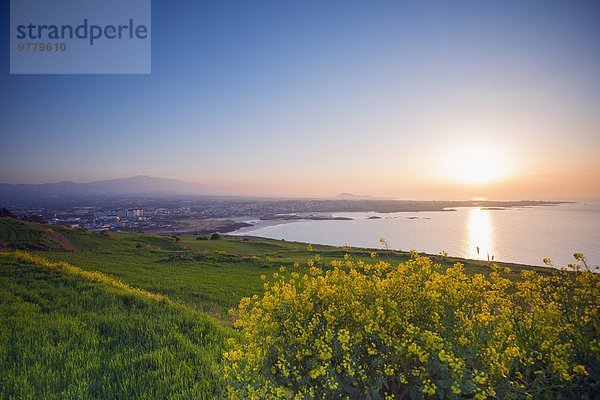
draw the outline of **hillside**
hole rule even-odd
[[[9,248],[33,250],[53,261],[66,261],[86,270],[102,272],[134,286],[156,293],[161,293],[196,310],[206,312],[224,321],[229,321],[228,310],[236,306],[241,298],[262,292],[263,284],[261,277],[277,271],[281,265],[290,265],[296,261],[302,262],[310,258],[314,252],[320,254],[323,265],[341,259],[347,251],[356,259],[369,261],[373,249],[344,248],[330,246],[314,245],[313,252],[308,252],[306,244],[253,237],[221,236],[219,240],[197,240],[195,236],[181,236],[178,242],[171,237],[132,233],[110,232],[99,233],[74,230],[62,227],[52,227],[52,231],[61,235],[74,250],[69,252],[50,240],[49,226],[26,223],[1,217],[0,243]],[[459,261],[464,263],[468,273],[490,273],[489,264],[485,262],[438,256],[430,256],[436,261],[447,267]],[[393,263],[406,262],[411,256],[406,252],[376,250],[380,259]],[[544,272],[549,269],[537,267],[526,267],[510,264],[502,264],[518,269],[529,268]],[[1,238],[10,236],[10,241]],[[4,231],[16,232],[8,235]]]
[[[99,197],[108,198],[127,196],[145,196],[182,195],[198,195],[207,194],[204,187],[172,179],[166,179],[141,175],[133,177],[105,180],[86,183],[81,183],[68,181],[52,183],[36,184],[10,184],[0,183],[0,203],[9,204],[15,203],[30,204],[46,204],[62,201],[71,201],[75,199],[91,199]]]
[[[263,359],[269,365],[259,377],[237,369],[258,360],[246,350],[253,347],[259,355],[272,336],[295,347],[296,334],[275,324],[263,325],[263,315],[282,321],[298,317],[293,326],[310,327],[313,322],[306,310],[325,313],[318,320],[332,328],[335,315],[313,304],[330,304],[341,313],[351,297],[361,319],[353,329],[367,337],[371,315],[386,313],[397,323],[398,317],[411,318],[409,311],[393,312],[394,300],[413,292],[416,296],[405,303],[409,309],[418,312],[417,325],[433,319],[438,333],[448,340],[448,346],[461,346],[461,358],[482,361],[477,352],[460,344],[462,328],[446,331],[438,316],[468,310],[466,324],[472,328],[468,314],[476,311],[478,321],[488,319],[490,292],[510,288],[501,298],[509,305],[514,288],[537,289],[543,297],[531,299],[541,315],[552,301],[550,288],[556,285],[572,286],[570,274],[555,275],[551,269],[503,264],[515,272],[506,273],[501,280],[489,263],[438,256],[420,259],[405,252],[367,249],[324,246],[251,237],[209,236],[171,237],[132,233],[83,231],[0,218],[0,288],[0,336],[0,398],[129,398],[219,398],[234,393],[245,399],[248,382],[269,383],[280,358]],[[581,331],[582,317],[567,323],[571,312],[554,311],[553,318],[580,334],[576,339],[587,346],[592,344],[593,320]],[[562,357],[581,374],[596,372],[594,352],[578,361]],[[290,293],[315,287],[314,298],[301,297],[307,303],[291,314],[287,312],[300,305]],[[320,326],[300,356],[312,354],[311,346],[321,343]],[[322,292],[318,285],[331,283],[332,276],[349,280],[333,284],[334,290]],[[251,318],[243,310],[250,300],[262,314]],[[501,333],[506,340],[512,327],[502,318]],[[342,323],[331,340],[346,334],[347,322]],[[452,305],[443,302],[468,293],[470,297]],[[444,292],[454,284],[463,287],[450,297]],[[369,343],[356,342],[358,358]],[[472,302],[485,299],[479,311],[472,309]],[[410,386],[418,395],[423,393],[422,383]],[[307,387],[324,388],[316,377]],[[480,344],[496,343],[485,333]],[[574,297],[566,310],[575,310],[578,300]],[[552,319],[544,319],[545,329],[556,325]],[[551,361],[542,360],[540,366],[552,370]],[[389,304],[384,308],[374,307],[386,298]],[[529,318],[528,305],[521,310],[523,318]],[[519,373],[524,371],[520,365],[507,363]],[[279,347],[281,358],[288,354],[287,347]],[[353,278],[365,286],[358,293]],[[586,294],[586,301],[595,308],[594,299]],[[350,378],[347,382],[350,391],[357,383]],[[239,329],[254,324],[255,328],[239,333]],[[562,334],[552,333],[551,340],[560,340]],[[593,389],[595,381],[580,381]],[[282,380],[283,393],[292,393]],[[462,390],[474,390],[471,381]],[[241,387],[233,376],[239,371]],[[234,358],[247,353],[249,357],[241,360]],[[582,362],[586,369],[579,368],[574,362]],[[466,266],[452,267],[458,260]],[[582,293],[568,289],[563,294]],[[505,306],[509,317],[513,306]],[[408,342],[397,338],[395,345]],[[351,266],[347,273],[339,266]],[[405,291],[408,283],[414,292]],[[296,281],[301,273],[307,278]]]
[[[212,398],[217,397],[221,388],[217,373],[224,341],[230,333],[212,320],[145,291],[133,289],[118,281],[101,274],[87,272],[73,266],[47,262],[43,258],[30,256],[26,253],[2,253],[0,257],[0,333],[0,398],[40,399],[115,398],[143,399],[148,398]]]
[[[16,220],[12,218],[0,218],[0,250],[4,248],[24,250],[55,251],[64,251],[71,252],[76,250],[65,237],[63,233],[67,229],[60,227],[51,227],[46,225]]]

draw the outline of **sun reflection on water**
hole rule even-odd
[[[479,208],[473,208],[469,210],[468,220],[467,241],[467,250],[468,258],[485,260],[489,259],[491,260],[494,254],[493,237],[493,223],[489,210],[483,210]]]

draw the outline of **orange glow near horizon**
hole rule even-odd
[[[495,146],[490,144],[468,144],[456,148],[450,151],[444,165],[444,172],[446,179],[460,183],[475,185],[489,184],[497,182],[506,178],[510,175],[510,165],[509,158],[499,149]]]

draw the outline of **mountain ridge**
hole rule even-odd
[[[66,181],[52,183],[32,184],[14,184],[0,183],[0,201],[14,201],[48,198],[97,196],[142,196],[167,194],[174,195],[201,195],[206,194],[202,186],[171,179],[153,177],[146,175],[138,175],[131,177],[101,180],[85,183]]]
[[[356,195],[352,193],[344,192],[336,196],[334,199],[339,200],[377,200],[384,199],[384,198],[372,196],[373,195]]]

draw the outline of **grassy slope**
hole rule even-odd
[[[241,297],[262,292],[263,283],[260,278],[262,274],[269,276],[282,265],[290,265],[295,261],[304,262],[316,253],[321,255],[322,263],[328,265],[332,259],[342,259],[347,250],[338,247],[314,245],[312,253],[307,251],[306,244],[258,238],[223,237],[219,240],[198,240],[193,236],[183,236],[179,244],[169,237],[129,233],[111,233],[104,235],[53,226],[54,231],[66,238],[78,251],[59,251],[41,252],[45,257],[57,261],[67,261],[85,269],[101,271],[136,287],[163,294],[196,310],[205,312],[227,321],[227,311],[238,304]],[[471,273],[487,273],[489,269],[488,263],[451,258],[432,257],[446,266],[459,261],[466,263],[466,270]],[[406,261],[409,257],[409,253],[377,250],[381,259],[395,263]],[[356,258],[370,260],[370,250],[353,248],[348,251]],[[14,226],[19,221],[11,220]],[[547,269],[534,268],[543,271]]]
[[[156,300],[150,294],[113,286],[102,282],[92,281],[54,267],[5,255],[0,257],[0,333],[0,398],[44,399],[107,398],[212,398],[219,395],[220,385],[217,370],[224,342],[230,331],[202,315],[170,303]]]
[[[42,225],[17,221],[11,218],[0,218],[0,249],[4,247],[15,249],[30,250],[47,250],[56,251],[67,250],[49,233],[51,232],[48,227]]]
[[[0,244],[5,247],[29,249],[50,260],[71,262],[85,272],[74,276],[58,269],[45,267],[6,256],[0,256],[0,326],[7,327],[0,330],[0,398],[210,398],[221,386],[214,372],[222,353],[225,337],[234,334],[227,322],[227,310],[236,306],[241,297],[262,292],[263,283],[259,276],[276,272],[280,265],[289,265],[296,261],[304,262],[316,253],[321,255],[321,264],[328,265],[332,259],[341,259],[347,250],[336,247],[314,245],[312,253],[307,251],[306,244],[255,238],[223,237],[219,240],[197,240],[192,236],[183,237],[179,243],[171,238],[131,233],[102,234],[22,223],[13,219],[0,218]],[[86,271],[99,271],[128,285],[165,296],[179,304],[159,302],[123,287],[86,279]],[[410,256],[404,252],[378,251],[381,258],[395,263],[407,260]],[[468,261],[465,268],[471,273],[490,271],[486,263]],[[371,250],[354,248],[348,250],[354,258],[369,260]],[[224,323],[218,324],[197,310],[217,316]],[[449,265],[459,260],[437,258],[438,262]]]

